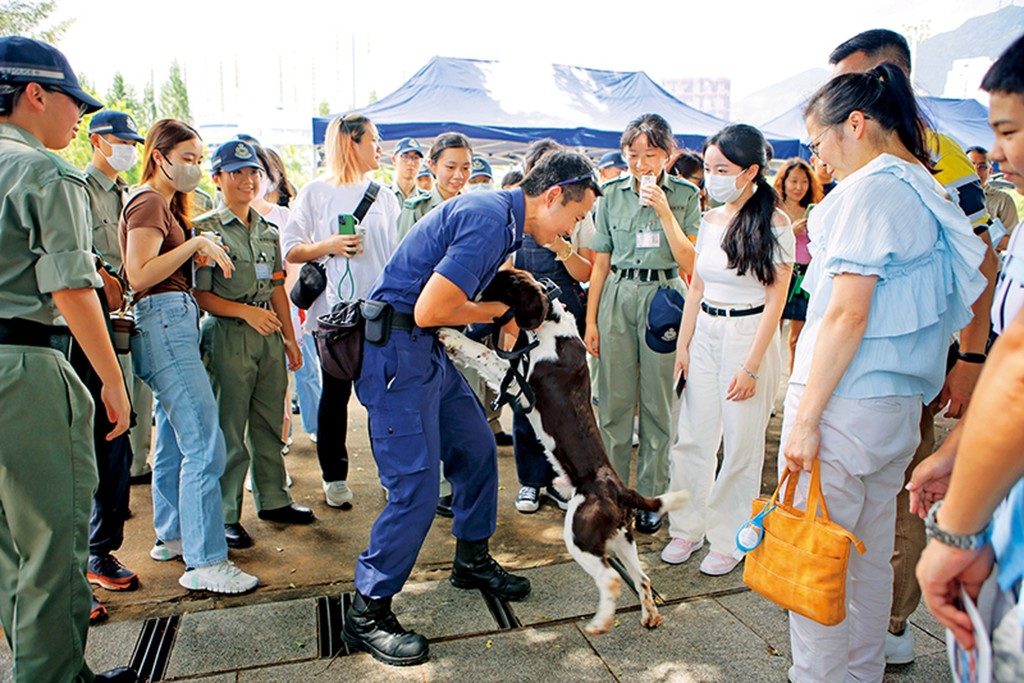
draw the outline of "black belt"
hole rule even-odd
[[[761,305],[748,308],[732,309],[718,308],[710,306],[704,302],[701,302],[701,309],[706,313],[712,316],[719,317],[743,317],[758,314],[764,311],[765,306]]]
[[[632,268],[620,269],[616,266],[612,266],[611,271],[618,274],[621,278],[646,282],[654,282],[660,280],[659,275],[663,274],[668,279],[676,277],[678,270],[673,268],[663,269],[646,269]]]
[[[69,352],[71,339],[70,331],[66,327],[50,326],[24,319],[0,319],[0,344],[7,345],[22,345],[55,349],[66,356]]]
[[[395,329],[407,331],[412,331],[417,326],[413,315],[400,312],[393,309],[391,311],[391,329]]]

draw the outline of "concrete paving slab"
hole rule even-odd
[[[88,632],[86,644],[85,657],[86,661],[94,672],[107,670],[125,666],[129,664],[143,626],[143,621],[129,621],[127,622],[107,622],[91,627]]]
[[[733,683],[737,681],[785,681],[790,662],[788,658],[772,652],[767,642],[713,600],[706,599],[683,603],[662,609],[665,620],[658,629],[646,631],[637,624],[624,623],[607,634],[587,638],[619,681],[645,683],[662,681],[676,683]]]
[[[208,675],[178,679],[173,679],[176,681],[202,683],[236,683],[237,679],[237,674],[233,672],[229,673]]]
[[[315,601],[309,600],[296,600],[265,605],[240,607],[185,615],[182,619],[167,670],[167,678],[193,676],[281,662],[311,659],[317,656]]]
[[[774,603],[751,591],[731,595],[718,597],[714,599],[742,623],[753,631],[784,657],[791,659],[788,612]]]
[[[886,669],[883,683],[920,683],[927,680],[936,683],[950,680],[951,675],[947,656],[944,651],[940,653],[936,653],[918,657],[914,663],[900,666],[891,666]]]
[[[660,542],[652,550],[640,553],[640,560],[651,579],[653,588],[667,601],[671,601],[703,595],[713,592],[728,591],[744,588],[742,577],[743,567],[742,563],[728,575],[715,577],[705,575],[699,572],[699,565],[709,551],[707,545],[695,554],[685,563],[678,565],[670,565],[660,560],[660,554],[665,544]]]
[[[446,580],[406,585],[402,592],[394,597],[393,608],[404,628],[417,632],[429,639],[485,632],[497,629],[498,625],[480,592],[475,590],[462,590],[454,587]]]
[[[549,628],[524,629],[503,633],[431,644],[431,658],[428,663],[415,667],[402,668],[383,665],[364,653],[338,658],[331,662],[319,661],[240,672],[238,683],[266,683],[284,681],[315,681],[319,683],[349,682],[374,683],[441,681],[472,681],[476,683],[506,683],[510,681],[572,681],[601,683],[615,680],[578,630],[572,624]]]
[[[597,608],[599,593],[593,578],[574,562],[524,570],[517,573],[530,579],[532,588],[530,596],[522,602],[510,603],[514,612],[524,626],[593,614]],[[619,609],[639,605],[639,601],[624,584],[617,605]]]
[[[7,644],[5,639],[0,639],[0,683],[12,683],[13,679],[13,674],[12,670],[13,666],[12,654]]]

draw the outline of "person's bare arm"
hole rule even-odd
[[[211,258],[228,278],[233,270],[234,266],[224,249],[206,237],[198,236],[191,238],[164,254],[160,254],[160,248],[164,240],[164,234],[157,228],[139,227],[128,231],[124,267],[132,288],[137,291],[144,291],[167,279],[189,259],[198,254]]]
[[[417,325],[423,328],[430,328],[448,326],[459,326],[474,323],[489,323],[505,314],[511,308],[506,304],[499,302],[472,302],[459,287],[438,272],[431,275],[419,296],[414,307],[414,318]]]
[[[585,335],[585,344],[588,351],[595,357],[600,357],[600,340],[597,320],[601,296],[605,282],[610,271],[610,264],[611,256],[610,252],[595,252],[593,266],[591,271],[587,305]]]

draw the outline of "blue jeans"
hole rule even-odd
[[[134,371],[153,392],[156,408],[156,437],[153,455],[152,488],[156,536],[163,542],[181,539],[186,566],[193,568],[214,565],[228,558],[219,480],[225,468],[226,450],[213,392],[199,350],[198,307],[190,294],[176,292],[149,295],[135,305],[136,332],[131,341]]]
[[[300,345],[303,357],[303,366],[293,373],[295,382],[303,428],[307,434],[318,434],[318,420],[317,415],[322,387],[320,364],[315,338],[310,334],[303,334],[297,330],[301,337]]]
[[[545,486],[549,486],[554,478],[555,473],[535,432],[526,415],[513,414],[513,425],[514,455],[518,478],[521,486],[530,486],[538,489]]]

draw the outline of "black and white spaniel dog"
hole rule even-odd
[[[527,272],[514,269],[499,271],[480,299],[508,303],[516,313],[517,322],[522,329],[533,329],[539,345],[533,349],[526,381],[536,397],[535,409],[527,416],[559,477],[554,484],[571,500],[564,521],[564,540],[571,555],[594,579],[601,595],[596,613],[584,630],[593,635],[607,632],[612,626],[616,601],[621,591],[621,577],[609,563],[610,555],[619,558],[641,597],[643,627],[656,628],[662,620],[652,595],[650,580],[641,567],[632,529],[635,510],[663,513],[676,508],[687,498],[684,492],[672,492],[650,499],[625,486],[608,460],[591,405],[590,380],[585,347],[577,331],[575,319],[556,298],[550,302],[538,282]],[[509,365],[491,349],[447,327],[437,332],[450,357],[475,368],[497,392]]]

